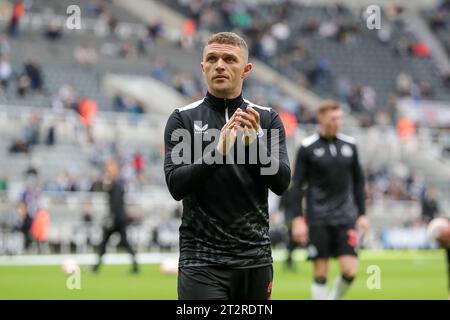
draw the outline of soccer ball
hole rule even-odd
[[[166,259],[162,261],[160,267],[160,272],[164,274],[177,274],[178,272],[178,263],[177,259]]]
[[[443,218],[434,218],[429,224],[427,228],[427,234],[429,238],[435,241],[439,240],[444,234],[445,233],[447,228],[449,228],[449,222],[447,219]]]
[[[61,268],[62,266],[62,271],[67,275],[73,274],[75,272],[79,270],[79,267],[77,263],[74,259],[69,258],[65,258],[67,259],[64,259]]]

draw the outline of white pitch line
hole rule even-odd
[[[74,254],[70,255],[34,255],[0,256],[0,265],[6,266],[17,265],[24,265],[22,266],[31,265],[35,266],[42,265],[40,266],[60,265],[67,259],[75,260],[80,265],[92,265],[96,263],[98,258],[96,254]],[[178,254],[174,253],[141,253],[136,256],[139,264],[158,264],[167,259],[171,259],[178,260]],[[131,263],[131,257],[127,254],[105,254],[103,260],[104,264],[118,265]]]
[[[40,266],[61,265],[65,259],[73,259],[80,265],[92,265],[96,263],[98,258],[96,254],[57,254],[53,255],[16,255],[0,256],[0,266],[9,266],[18,265],[24,266],[28,265],[33,266]],[[362,252],[360,256],[361,260],[374,260],[378,261],[391,260],[440,260],[445,257],[439,253],[439,250],[422,251],[427,252],[432,251],[438,253],[435,255],[424,254],[420,251],[393,251],[371,250],[367,250]],[[178,260],[178,253],[139,253],[136,255],[139,264],[159,264],[165,260]],[[103,260],[104,264],[118,265],[131,263],[130,255],[123,253],[118,254],[105,254]],[[273,260],[278,262],[286,260],[286,251],[277,249],[273,251]],[[306,261],[306,250],[297,250],[293,256],[295,261]]]

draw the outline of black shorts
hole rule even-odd
[[[307,248],[308,254],[308,259],[313,260],[319,258],[340,257],[338,256],[348,255],[357,256],[357,244],[358,246],[357,234],[353,223],[352,225],[337,225],[309,226],[309,243]]]
[[[273,270],[272,265],[262,267],[237,269],[213,266],[193,267],[179,267],[178,282],[178,296],[179,300],[270,300],[272,288]]]

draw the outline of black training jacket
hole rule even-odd
[[[299,194],[297,203],[292,210],[295,216],[302,216],[305,212],[308,225],[332,225],[353,224],[359,215],[365,214],[365,201],[364,176],[360,164],[354,138],[341,134],[331,138],[326,138],[317,133],[303,140],[297,155],[293,179],[293,186]],[[302,199],[306,194],[306,211],[302,205]]]
[[[257,106],[240,96],[230,100],[218,98],[208,92],[205,98],[175,110],[168,119],[165,130],[165,155],[164,168],[167,186],[174,199],[183,201],[183,214],[180,229],[180,267],[187,266],[219,265],[229,267],[242,268],[264,266],[272,263],[269,233],[268,189],[281,196],[290,183],[290,167],[286,149],[284,128],[279,116],[276,112],[269,108]],[[239,137],[234,147],[234,155],[225,159],[215,150],[220,130],[238,108],[245,110],[250,103],[260,115],[260,128],[258,138],[250,146],[244,147]],[[244,148],[245,162],[237,162],[238,146]],[[271,167],[279,167],[273,174],[261,174],[261,170]],[[176,155],[185,157],[186,161],[182,163],[173,160]],[[266,157],[258,156],[250,162],[251,154],[266,155]],[[211,159],[219,159],[223,162],[215,163],[211,164]],[[272,146],[272,141],[280,141]]]

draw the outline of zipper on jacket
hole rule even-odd
[[[225,122],[227,123],[229,120],[228,110],[227,101],[228,100],[224,99],[225,107]]]

